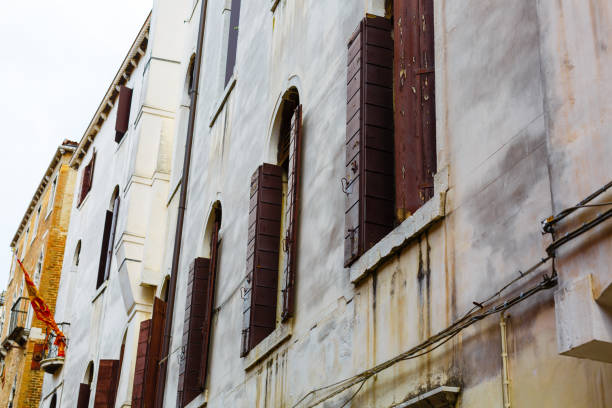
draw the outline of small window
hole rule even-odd
[[[123,137],[129,128],[129,123],[133,90],[125,86],[121,86],[118,99],[119,99],[117,110],[117,114],[115,130],[116,130],[115,142],[120,143]]]
[[[76,246],[73,258],[73,267],[76,269],[78,267],[80,260],[81,244],[81,240],[79,240]]]
[[[96,157],[96,153],[95,150],[90,161],[84,168],[82,174],[81,182],[81,186],[79,196],[78,205],[80,205],[88,194],[91,189],[93,181],[95,161]]]
[[[22,260],[25,256],[26,248],[28,244],[28,238],[30,230],[29,225],[26,229],[26,231],[24,239],[23,252],[21,258]]]
[[[40,204],[37,208],[35,215],[34,224],[34,229],[32,233],[31,239],[32,243],[35,239],[37,234],[40,221],[41,206]]]
[[[224,85],[228,84],[234,73],[234,69],[236,61],[237,47],[239,28],[240,9],[241,5],[241,0],[232,0],[231,5],[230,23],[227,54],[225,80]]]
[[[57,186],[57,179],[58,181],[57,175],[53,180],[51,187],[49,199],[47,207],[46,217],[48,217],[51,213],[52,212],[54,207],[55,197]]]
[[[44,255],[44,250],[42,250],[36,264],[34,276],[34,282],[35,286],[40,290],[39,285],[41,281],[43,267]]]
[[[119,187],[116,185],[111,201],[110,208],[106,212],[105,223],[103,231],[101,250],[97,282],[96,288],[98,288],[109,278],[112,259],[117,221],[118,217],[120,200],[119,197]]]

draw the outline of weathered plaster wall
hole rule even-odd
[[[445,219],[418,237],[372,275],[353,287],[343,264],[344,197],[338,182],[344,174],[346,43],[362,16],[380,9],[378,2],[345,2],[281,1],[273,14],[268,1],[242,2],[235,87],[222,107],[228,1],[210,0],[181,260],[165,406],[175,407],[179,355],[188,264],[196,257],[205,255],[204,232],[213,202],[219,201],[224,209],[208,391],[208,406],[289,407],[308,391],[362,371],[413,346],[453,322],[477,300],[491,294],[543,256],[551,238],[540,234],[540,221],[562,207],[550,198],[565,182],[564,170],[582,179],[599,173],[599,181],[579,190],[565,205],[572,204],[605,181],[606,167],[596,167],[612,144],[604,136],[609,113],[608,71],[604,70],[608,29],[606,1],[590,1],[596,45],[580,64],[599,71],[602,87],[573,114],[601,131],[599,139],[556,151],[552,140],[557,126],[550,106],[567,104],[562,81],[556,77],[561,58],[553,46],[559,39],[559,9],[582,8],[579,17],[589,8],[567,0],[561,8],[553,1],[435,1],[436,82],[438,167],[450,174]],[[249,370],[239,357],[242,301],[240,291],[245,273],[249,178],[258,165],[273,160],[272,125],[281,94],[292,85],[298,89],[304,109],[303,183],[300,222],[297,305],[289,339]],[[612,396],[605,386],[612,381],[611,366],[557,355],[553,291],[541,293],[511,310],[509,324],[511,396],[514,406],[575,406],[604,407],[612,404]],[[366,384],[353,406],[386,407],[440,384],[459,384],[464,389],[458,407],[489,407],[501,404],[501,353],[498,321],[494,316],[476,325],[430,355],[394,366]],[[597,151],[601,158],[587,167],[553,171],[559,155],[575,155],[590,163],[583,150]],[[194,50],[198,7],[188,23],[192,39],[184,47],[182,59],[185,68]],[[172,248],[177,195],[171,196],[167,248]],[[563,23],[575,31],[576,49],[589,20]],[[183,151],[176,146],[172,179],[178,183]],[[176,130],[185,133],[186,105]],[[605,261],[609,256],[599,243],[593,247]],[[166,250],[165,268],[168,272],[172,254]],[[536,277],[526,280],[524,288],[539,281]],[[347,394],[328,406],[339,406]],[[592,270],[608,271],[602,263]],[[589,109],[590,120],[580,115]],[[590,82],[579,73],[576,80]],[[600,63],[591,64],[597,53]]]

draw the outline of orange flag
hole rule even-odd
[[[37,318],[44,323],[56,333],[56,339],[54,344],[58,346],[58,357],[65,357],[65,349],[66,343],[65,336],[58,326],[53,317],[49,308],[43,299],[39,296],[39,292],[22,263],[18,258],[16,258],[19,265],[23,272],[29,297],[34,311]]]

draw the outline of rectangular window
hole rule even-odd
[[[35,240],[39,226],[41,209],[41,205],[40,204],[37,208],[35,215],[34,224],[34,229],[32,233],[31,241],[33,242]]]
[[[96,155],[94,151],[92,158],[89,163],[85,167],[82,173],[81,186],[79,196],[78,205],[80,205],[83,201],[91,189],[93,180]]]
[[[346,164],[346,174],[343,184],[346,195],[345,218],[345,267],[350,264],[384,237],[396,226],[411,215],[433,196],[433,176],[436,170],[433,29],[433,0],[416,0],[411,2],[395,1],[394,22],[385,18],[369,16],[363,19],[348,45]]]
[[[117,114],[115,130],[116,130],[115,141],[117,143],[119,143],[129,128],[129,121],[130,115],[133,90],[125,86],[121,86],[118,99],[119,101],[117,109]]]
[[[53,210],[56,192],[57,187],[57,183],[58,177],[56,176],[53,181],[51,185],[51,189],[49,199],[47,206],[46,218],[50,215]]]
[[[224,85],[227,85],[234,73],[234,69],[236,61],[237,45],[239,30],[239,24],[241,0],[232,0],[231,5],[230,23],[229,32],[225,79]]]

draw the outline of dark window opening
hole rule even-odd
[[[119,187],[117,186],[114,191],[110,209],[106,211],[105,222],[103,233],[100,257],[96,288],[98,288],[110,277],[110,269],[112,261],[112,257],[114,246],[115,236],[118,217],[120,200],[119,197]]]
[[[229,32],[226,66],[225,79],[224,86],[226,86],[233,75],[236,61],[237,45],[239,30],[239,24],[241,0],[232,0],[231,5],[230,23]]]
[[[129,128],[129,122],[133,90],[132,89],[122,85],[120,88],[118,100],[117,113],[115,129],[116,131],[115,142],[119,143]]]

